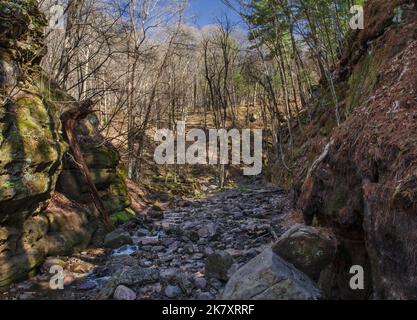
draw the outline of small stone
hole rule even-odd
[[[194,252],[194,248],[193,246],[188,244],[189,245],[185,245],[184,248],[184,252],[188,254],[193,254]]]
[[[200,277],[195,279],[195,286],[200,289],[205,289],[207,286],[207,282],[204,277]]]
[[[188,238],[189,239],[194,242],[196,242],[200,239],[200,235],[199,232],[197,232],[193,230],[189,230],[186,234]]]
[[[210,238],[214,237],[217,233],[217,226],[213,223],[208,223],[207,225],[203,227],[198,230],[198,234],[200,238],[205,238],[209,237]]]
[[[214,253],[214,250],[210,247],[206,247],[204,250],[204,254],[208,256],[209,256]]]
[[[194,285],[193,283],[185,273],[180,273],[176,278],[176,282],[183,292],[189,295],[190,295],[194,287]]]
[[[108,234],[107,234],[104,240],[104,246],[108,248],[115,249],[127,244],[132,244],[133,242],[131,237],[128,232],[121,230],[116,230],[112,232]]]
[[[119,285],[116,289],[114,293],[113,298],[116,300],[124,300],[128,301],[135,300],[136,298],[136,294],[134,291],[127,287],[123,285]]]
[[[160,274],[161,280],[167,282],[167,283],[171,281],[171,280],[175,278],[175,277],[178,273],[178,269],[172,268],[171,269],[167,269],[162,271]]]
[[[141,238],[140,243],[145,246],[150,245],[154,245],[159,244],[160,240],[158,236],[153,237],[149,236],[147,237]]]
[[[166,287],[164,291],[165,295],[169,298],[175,298],[179,296],[182,292],[180,288],[177,286],[170,285]]]

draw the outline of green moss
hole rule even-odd
[[[6,182],[2,184],[1,188],[4,189],[10,189],[14,188],[14,183],[10,181],[6,181]]]
[[[326,137],[330,135],[333,129],[336,125],[335,121],[333,119],[331,120],[326,121],[325,125],[320,128],[320,134]]]
[[[368,54],[361,59],[348,81],[348,89],[346,101],[346,112],[349,113],[356,108],[361,105],[373,90],[378,81],[379,67],[381,61],[377,61],[372,54]]]
[[[86,162],[89,167],[100,168],[113,168],[117,166],[120,160],[119,154],[115,149],[104,146],[98,146],[90,144],[85,144],[81,146],[81,147],[84,158]]]
[[[111,215],[110,218],[111,222],[116,225],[127,222],[128,221],[134,217],[135,217],[135,213],[131,208],[127,208],[123,210]]]

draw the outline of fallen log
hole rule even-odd
[[[61,115],[61,121],[63,126],[65,139],[69,145],[72,155],[89,190],[94,204],[97,209],[100,213],[106,226],[110,226],[109,214],[102,202],[97,189],[91,177],[90,171],[83,157],[75,132],[75,127],[77,122],[87,117],[92,111],[93,101],[89,100],[78,102],[76,102]]]

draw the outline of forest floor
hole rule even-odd
[[[207,300],[219,298],[230,274],[261,252],[284,232],[288,216],[291,210],[287,196],[281,189],[264,186],[261,181],[244,184],[233,189],[216,190],[214,186],[208,187],[204,198],[177,199],[174,205],[149,210],[144,218],[137,218],[121,226],[117,231],[131,238],[131,243],[115,249],[91,248],[68,257],[51,257],[40,267],[36,276],[26,281],[13,285],[0,299],[110,299],[117,295],[119,299],[202,299]],[[50,290],[50,280],[53,275],[49,273],[51,265],[63,266],[65,287],[63,290]]]

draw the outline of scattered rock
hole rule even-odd
[[[128,222],[118,229],[118,233],[128,231],[134,244],[119,245],[108,254],[109,250],[89,250],[68,258],[50,258],[41,269],[41,273],[34,282],[48,282],[50,278],[47,268],[51,263],[63,266],[66,277],[66,291],[57,293],[59,298],[80,299],[112,299],[120,293],[115,291],[120,285],[134,290],[139,299],[179,299],[183,298],[209,300],[216,299],[225,286],[225,282],[238,268],[263,251],[264,246],[274,241],[273,233],[264,231],[266,220],[277,227],[274,231],[279,234],[280,218],[275,209],[277,202],[281,208],[285,199],[280,193],[272,192],[261,194],[254,190],[243,194],[232,190],[227,190],[216,194],[206,200],[196,201],[187,207],[167,209],[163,212],[163,221],[149,219],[136,223]],[[240,220],[226,213],[232,212],[238,208],[243,212],[263,207],[263,218],[253,216]],[[84,279],[78,278],[87,271],[91,268],[77,267],[86,260],[94,267],[93,271]],[[18,298],[19,291],[32,291],[31,287],[10,293]],[[210,265],[213,261],[215,271],[210,276]],[[165,288],[173,297],[168,297],[165,293]],[[172,290],[167,286],[177,287]],[[218,262],[221,268],[216,268]],[[205,272],[206,263],[208,272]],[[221,252],[226,251],[229,255]],[[79,270],[80,274],[74,273]]]
[[[296,269],[277,255],[271,249],[267,249],[236,272],[231,278],[227,284],[222,295],[222,299],[229,300],[317,300],[322,296],[316,284],[303,273]]]

